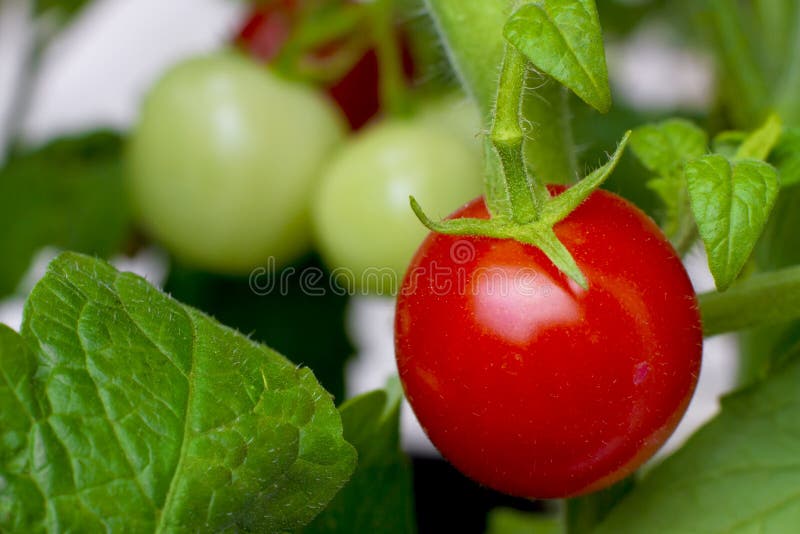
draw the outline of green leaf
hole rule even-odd
[[[399,422],[402,393],[399,382],[396,378],[390,384],[386,391],[374,391],[349,400],[340,407],[345,439],[357,448],[359,459],[357,470],[350,481],[325,510],[305,529],[304,533],[393,534],[415,533],[412,484],[410,463],[399,448]]]
[[[630,141],[632,151],[647,169],[659,175],[671,177],[676,173],[682,171],[684,165],[687,161],[706,154],[708,142],[707,134],[693,123],[682,119],[670,119],[659,123],[646,125],[633,130]]]
[[[771,160],[778,169],[780,176],[781,186],[785,187],[800,183],[800,128],[791,128],[786,130],[774,150],[772,154]]]
[[[23,465],[17,460],[15,476],[29,480],[41,499],[35,509],[6,486],[0,487],[0,503],[12,512],[3,516],[0,531],[23,531],[14,527],[24,523],[18,510],[27,510],[27,517],[44,518],[42,524],[49,531],[135,531],[139,532],[249,530],[274,532],[295,529],[311,521],[345,483],[355,467],[355,453],[342,437],[341,419],[330,398],[308,369],[297,367],[282,356],[164,295],[135,274],[119,273],[103,261],[68,252],[56,258],[27,301],[21,338],[35,357],[37,370],[20,373],[31,381],[34,399],[28,411],[2,412],[1,428],[20,427],[24,418],[30,426]],[[24,358],[19,347],[2,358],[3,375]],[[18,448],[2,442],[2,458],[17,455]]]
[[[179,301],[201,310],[226,325],[247,333],[251,339],[268,344],[272,348],[288,357],[295,363],[312,369],[321,385],[339,402],[344,400],[344,370],[347,361],[355,351],[347,335],[345,317],[351,297],[328,290],[323,294],[313,289],[330,288],[330,278],[323,278],[315,285],[297,273],[310,272],[325,273],[319,258],[309,258],[276,270],[266,269],[262,272],[255,272],[250,279],[217,275],[173,265],[164,287],[165,291]]]
[[[632,492],[610,514],[608,518],[594,534],[618,534],[650,532],[665,534],[695,532],[709,534],[762,532],[767,533],[795,533],[800,520],[800,470],[797,459],[800,454],[800,394],[800,360],[795,359],[793,363],[756,387],[723,399],[721,414],[692,437],[678,452],[648,473]]]
[[[749,258],[755,244],[762,232],[778,193],[779,187],[777,171],[771,165],[755,160],[743,160],[731,162],[719,155],[709,155],[686,164],[686,173],[692,209],[709,259],[709,266],[719,290],[725,290],[733,283]]]
[[[712,143],[713,152],[724,156],[730,159],[735,157],[740,145],[744,142],[748,135],[746,132],[738,131],[723,131],[715,136]]]
[[[771,114],[762,126],[750,134],[743,142],[736,152],[736,159],[752,159],[765,160],[770,154],[780,138],[782,133],[783,127],[780,117],[775,114]]]
[[[562,83],[588,104],[601,112],[607,112],[611,106],[611,97],[601,28],[594,0],[543,0],[538,2],[525,4],[512,14],[504,29],[504,36],[529,59],[536,68]]]
[[[776,114],[771,114],[759,128],[750,133],[738,131],[723,131],[715,137],[713,142],[714,152],[725,156],[730,159],[749,159],[766,160],[781,140],[784,129],[780,117]]]
[[[118,251],[129,234],[130,221],[127,198],[123,185],[122,140],[117,134],[109,132],[98,132],[80,137],[61,139],[33,152],[12,156],[5,167],[0,170],[0,259],[0,297],[13,291],[28,268],[33,255],[43,246],[49,245],[105,257]]]
[[[43,496],[36,483],[28,473],[28,457],[30,433],[35,421],[42,417],[35,398],[33,379],[36,369],[35,357],[26,346],[19,335],[5,325],[0,324],[0,530],[14,532],[42,532],[44,523],[45,511]]]
[[[495,508],[489,514],[486,534],[559,534],[564,531],[561,522],[557,519],[547,517],[542,515],[524,512],[509,508]]]
[[[707,152],[708,138],[706,133],[691,122],[683,119],[669,119],[659,123],[646,125],[635,129],[631,137],[631,149],[642,164],[658,177],[647,181],[647,186],[660,197],[667,210],[662,224],[665,232],[679,251],[686,250],[696,239],[695,225],[692,218],[683,170],[687,161],[702,156]]]

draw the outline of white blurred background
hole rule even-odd
[[[33,40],[28,0],[0,0],[0,125],[6,124],[7,117],[20,112],[15,103],[26,99],[28,107],[22,125],[24,139],[35,145],[56,136],[102,126],[125,130],[134,122],[141,97],[166,68],[183,58],[217,48],[227,41],[243,18],[247,5],[233,0],[98,0],[46,51],[41,74],[22,100],[15,93]],[[709,100],[712,84],[709,60],[680,47],[664,27],[645,26],[623,46],[608,46],[609,68],[616,94],[635,107],[654,109],[703,109]],[[353,395],[383,386],[387,378],[395,373],[392,341],[393,307],[392,299],[359,297],[352,300],[348,316],[348,328],[358,353],[348,369],[348,394]],[[707,341],[699,388],[685,419],[661,454],[673,449],[718,410],[718,396],[734,386],[736,340],[723,336]],[[115,262],[119,268],[136,272],[160,285],[168,270],[164,253],[149,249],[136,258],[118,258]],[[403,444],[410,453],[436,455],[406,405],[403,416]],[[698,292],[714,288],[701,247],[688,254],[687,265]],[[17,293],[24,295],[43,273],[45,265],[58,252],[47,248],[39,254]],[[24,296],[0,301],[0,321],[18,329]],[[0,160],[4,153],[8,133],[0,126]]]

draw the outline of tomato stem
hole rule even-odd
[[[786,269],[754,275],[724,292],[713,292],[700,295],[699,299],[703,320],[704,336],[709,337],[728,332],[736,331],[761,325],[771,325],[783,323],[800,318],[800,265]]]
[[[403,66],[402,51],[398,41],[394,23],[394,0],[375,0],[372,9],[372,25],[379,67],[381,105],[390,116],[403,116],[409,114],[410,108]]]
[[[575,177],[576,153],[571,132],[566,89],[547,77],[541,77],[534,90],[526,88],[529,77],[534,79],[527,57],[503,39],[503,28],[510,13],[520,3],[515,0],[488,2],[484,0],[425,0],[456,72],[491,124],[491,130],[486,140],[486,202],[491,220],[455,222],[451,220],[436,222],[427,217],[418,203],[412,199],[412,207],[420,220],[432,231],[452,235],[474,235],[516,240],[540,248],[559,269],[582,287],[588,288],[587,281],[574,259],[555,234],[553,226],[566,217],[594,192],[609,175],[619,161],[630,133],[626,134],[612,160],[557,197],[551,198],[544,180],[569,184]],[[534,135],[527,136],[526,124],[536,128]],[[497,65],[501,66],[498,80]]]
[[[493,125],[490,136],[490,140],[500,159],[499,171],[505,184],[511,206],[511,214],[514,221],[522,224],[536,220],[550,197],[544,184],[528,175],[523,151],[524,133],[521,122],[521,108],[528,68],[528,60],[511,45],[506,45],[498,88]]]
[[[468,93],[474,97],[488,125],[496,104],[498,71],[505,49],[505,41],[502,35],[504,25],[518,2],[511,0],[425,0],[425,4],[442,38],[442,44],[458,76]],[[533,127],[524,140],[524,150],[527,165],[537,177],[550,183],[572,184],[577,177],[576,151],[571,130],[567,90],[559,84],[545,77],[539,82],[529,74],[529,84],[536,87],[524,90],[522,109],[525,122]],[[494,166],[496,157],[492,149],[488,163]],[[490,202],[490,211],[496,216],[498,206]]]

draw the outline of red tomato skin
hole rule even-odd
[[[511,240],[429,234],[412,260],[398,298],[395,322],[395,349],[400,376],[409,402],[431,441],[452,464],[469,477],[500,492],[530,498],[567,498],[602,489],[632,473],[658,450],[678,424],[694,392],[701,364],[702,330],[695,292],[677,254],[652,220],[632,204],[609,192],[597,191],[554,229],[589,281],[586,292],[562,274],[538,248]],[[456,212],[452,217],[490,217],[481,197]]]
[[[381,113],[380,77],[380,69],[378,57],[375,48],[367,50],[346,75],[326,88],[327,92],[343,112],[348,120],[353,131],[358,131],[368,124]],[[402,37],[398,37],[401,43],[402,63],[406,81],[410,83],[415,78],[415,65],[410,49]]]

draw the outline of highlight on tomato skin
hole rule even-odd
[[[478,482],[508,494],[533,498],[571,497],[602,489],[634,472],[663,445],[684,414],[696,386],[702,353],[702,331],[695,293],[680,260],[655,223],[633,205],[611,193],[599,190],[554,229],[589,281],[586,291],[560,273],[539,249],[510,240],[430,234],[416,254],[406,274],[396,307],[395,348],[401,380],[414,412],[435,446],[455,467]],[[481,197],[455,213],[452,217],[489,218]]]

